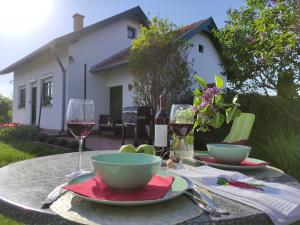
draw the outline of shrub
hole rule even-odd
[[[13,138],[24,140],[28,139],[32,139],[37,136],[37,127],[35,126],[21,126],[17,127],[13,127],[3,128],[0,130],[0,136],[2,139],[6,139]]]
[[[298,180],[300,180],[300,167],[299,163],[300,157],[300,135],[291,134],[287,134],[280,132],[276,136],[272,137],[266,138],[266,141],[259,141],[257,145],[257,149],[256,153],[261,157],[263,157],[266,161],[270,161],[272,166],[278,167],[284,171]]]
[[[66,147],[71,148],[73,149],[78,148],[79,145],[77,140],[70,142],[66,145]]]
[[[48,144],[52,144],[56,143],[58,139],[56,138],[58,137],[51,136],[49,137],[45,140]]]
[[[67,145],[69,143],[68,140],[64,139],[65,138],[62,138],[58,139],[55,143],[56,145],[61,146],[62,146],[62,147]]]
[[[36,136],[34,140],[42,142],[45,142],[48,137],[48,135],[44,134],[40,134]]]
[[[269,161],[272,165],[281,169],[285,172],[293,176],[300,181],[300,174],[296,171],[300,171],[300,165],[296,163],[300,156],[300,151],[299,147],[300,143],[300,120],[298,116],[300,113],[300,99],[288,100],[278,96],[272,96],[272,97],[256,95],[252,94],[253,95],[241,95],[240,98],[241,108],[243,112],[250,112],[255,114],[256,118],[250,138],[249,142],[252,147],[252,151],[251,156]]]

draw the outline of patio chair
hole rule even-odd
[[[121,133],[121,126],[118,126],[117,121],[113,121],[111,120],[111,116],[109,115],[104,114],[100,114],[99,119],[99,136],[106,136],[113,137],[118,135],[118,133]]]
[[[229,133],[226,137],[222,142],[223,143],[239,144],[243,145],[247,145],[247,140],[248,140],[251,133],[252,129],[255,119],[255,114],[251,113],[242,113],[241,115],[234,120],[231,128]]]

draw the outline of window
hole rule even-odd
[[[203,53],[204,49],[203,45],[199,44],[199,52],[202,53]]]
[[[132,27],[128,26],[127,29],[127,37],[131,39],[137,38],[136,37],[136,29]]]
[[[19,92],[19,103],[18,108],[25,108],[26,92],[26,88],[24,87],[20,87]]]
[[[52,104],[53,87],[53,81],[49,79],[48,80],[44,80],[43,83],[43,106],[51,106]]]

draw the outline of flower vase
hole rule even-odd
[[[193,132],[192,132],[184,138],[184,142],[185,146],[183,149],[180,149],[181,147],[179,138],[175,136],[173,136],[173,142],[172,147],[174,151],[175,156],[179,157],[182,159],[193,159],[194,153],[194,136]]]

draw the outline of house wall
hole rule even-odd
[[[131,45],[132,39],[127,38],[127,25],[136,28],[138,35],[140,32],[140,25],[136,20],[129,19],[123,19],[92,32],[83,35],[69,45],[59,46],[59,57],[63,62],[66,72],[66,104],[64,112],[65,113],[70,98],[84,98],[84,64],[87,64],[86,79],[86,85],[87,89],[86,96],[89,99],[93,99],[95,103],[95,115],[97,121],[100,114],[109,114],[109,88],[115,86],[123,85],[123,107],[129,106],[133,105],[133,92],[128,90],[128,84],[133,83],[133,79],[128,72],[127,65],[122,66],[109,70],[96,73],[89,73],[90,68],[97,63],[106,59]],[[31,124],[31,91],[32,83],[35,79],[37,86],[37,119],[40,100],[41,90],[42,75],[51,75],[53,79],[53,102],[52,107],[42,107],[41,127],[51,129],[60,129],[62,120],[62,72],[60,68],[52,54],[49,52],[15,71],[14,86],[13,121],[25,124]],[[187,41],[194,46],[190,48],[188,60],[193,61],[193,70],[206,79],[208,83],[214,82],[214,74],[221,74],[222,70],[218,53],[208,36],[203,33],[199,33]],[[18,92],[21,85],[26,85],[26,109],[18,109]],[[197,48],[200,43],[204,46],[204,52],[200,53]],[[224,77],[224,83],[226,83],[226,77]]]
[[[193,70],[196,72],[191,74],[192,75],[196,74],[204,78],[207,82],[208,83],[214,83],[214,76],[217,75],[221,75],[221,74],[223,70],[221,65],[220,64],[220,60],[219,55],[215,47],[209,37],[204,33],[200,33],[196,35],[195,35],[191,38],[188,41],[189,44],[193,44],[191,48],[190,46],[188,60],[193,63]],[[199,53],[199,44],[203,45],[204,49],[203,53]],[[226,80],[226,76],[223,76],[224,84],[226,84],[227,78]],[[198,86],[195,82],[192,87],[194,88]],[[192,80],[194,81],[193,77]]]
[[[95,103],[95,114],[97,120],[100,114],[109,114],[109,87],[106,82],[106,76],[101,73],[90,73],[89,70],[95,64],[106,59],[131,45],[132,39],[127,38],[127,25],[137,29],[138,34],[140,30],[140,24],[136,21],[129,19],[123,19],[91,33],[85,35],[78,40],[78,41],[71,44],[69,54],[75,60],[69,64],[69,76],[68,81],[69,85],[68,96],[70,98],[83,98],[84,94],[84,64],[87,64],[87,99],[93,99]],[[125,105],[129,104],[127,98],[123,97]],[[123,96],[127,96],[126,92]],[[123,72],[116,72],[121,74]],[[116,75],[120,77],[122,75]]]
[[[37,101],[36,124],[38,123],[39,111],[41,96],[41,88],[43,79],[52,77],[53,83],[53,102],[52,106],[42,107],[41,120],[41,128],[54,129],[59,130],[61,127],[61,117],[62,111],[61,107],[62,89],[62,73],[60,68],[57,62],[52,53],[48,52],[43,55],[35,59],[35,60],[16,70],[14,74],[13,104],[13,122],[16,122],[24,124],[31,124],[31,117],[32,113],[31,90],[33,85],[36,85],[37,89]],[[19,87],[24,85],[26,87],[26,91],[25,108],[18,108],[19,98]],[[66,65],[67,55],[67,50],[66,46],[61,46],[58,51],[59,58],[61,59],[64,65]]]
[[[133,85],[133,78],[128,72],[127,65],[125,65],[116,68],[112,70],[107,70],[109,71],[105,72],[106,79],[106,83],[107,87],[122,86],[123,86],[123,91],[122,95],[123,101],[123,107],[133,106],[133,90],[129,90],[128,87],[129,83]]]

